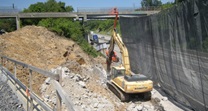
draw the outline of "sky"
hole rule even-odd
[[[58,1],[65,2],[67,6],[72,6],[75,10],[80,7],[92,8],[96,7],[94,8],[105,7],[141,7],[141,0],[55,0]],[[0,0],[0,7],[3,6],[12,6],[13,3],[14,5],[14,6],[21,10],[25,8],[27,8],[32,4],[39,2],[45,2],[48,0]],[[161,0],[162,2],[163,3],[172,2],[175,0]]]

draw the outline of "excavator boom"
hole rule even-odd
[[[108,72],[110,72],[110,68],[112,61],[112,57],[114,54],[114,49],[115,43],[117,44],[120,50],[122,55],[123,63],[122,63],[124,68],[126,69],[126,73],[124,74],[129,75],[131,74],[130,67],[129,58],[128,51],[120,36],[118,35],[120,34],[117,34],[116,28],[118,17],[118,13],[117,8],[114,8],[114,10],[113,14],[117,15],[116,16],[115,20],[114,21],[114,28],[112,32],[112,36],[110,41],[110,45],[108,49],[107,62],[107,68]]]

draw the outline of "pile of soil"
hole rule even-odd
[[[81,48],[73,41],[64,37],[59,36],[56,34],[43,27],[37,26],[26,26],[16,31],[2,35],[0,35],[0,54],[7,56],[14,59],[37,67],[45,70],[49,70],[57,67],[64,64],[69,63],[69,69],[75,72],[76,73],[80,72],[81,68],[80,65],[89,65],[94,64],[100,62],[100,61],[105,61],[104,58],[99,57],[98,59],[92,57],[83,52]],[[39,88],[46,78],[42,75],[38,74],[33,74],[33,90],[40,95],[40,91]],[[17,71],[17,76],[24,84],[28,86],[28,71],[27,71],[23,68],[18,68],[21,70]],[[12,71],[13,67],[8,68]],[[96,60],[100,60],[98,61],[96,63]]]

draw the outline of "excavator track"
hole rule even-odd
[[[113,83],[108,81],[107,84],[108,88],[122,101],[120,102],[125,102],[129,101],[129,94],[126,93],[122,91],[115,85]]]

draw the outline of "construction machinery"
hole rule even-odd
[[[151,91],[153,88],[153,81],[150,80],[145,76],[141,74],[136,74],[131,71],[130,63],[129,58],[128,51],[119,34],[117,34],[116,29],[116,25],[118,17],[118,12],[116,8],[115,7],[114,12],[116,16],[114,23],[114,28],[112,32],[112,36],[110,40],[110,45],[108,49],[106,63],[107,61],[107,72],[111,74],[108,75],[108,80],[107,85],[110,90],[116,95],[117,95],[120,100],[124,102],[125,101],[129,101],[130,94],[131,95],[138,95],[142,96],[144,100],[150,100],[151,98]],[[117,44],[120,50],[122,57],[122,64],[118,66],[112,66],[111,68],[111,63],[114,62],[118,62],[118,60],[113,60],[113,56],[115,58],[117,58],[114,52],[114,48],[115,44]]]
[[[89,33],[90,38],[89,36],[91,43],[92,46],[94,43],[98,44],[99,42],[98,35],[96,33],[95,35],[93,31],[90,31],[90,35]]]

